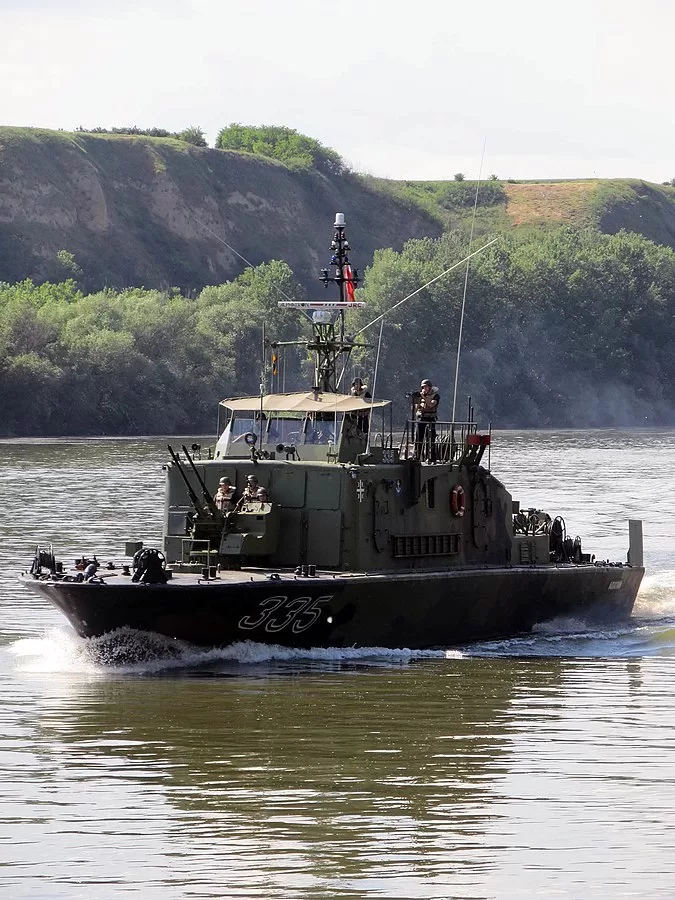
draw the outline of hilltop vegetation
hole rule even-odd
[[[656,242],[675,248],[675,186],[653,184],[633,179],[589,180],[578,181],[540,182],[485,181],[479,185],[476,221],[476,233],[530,229],[541,231],[564,225],[595,228],[604,233],[614,234],[621,230],[634,231]],[[363,183],[372,189],[397,199],[411,209],[422,208],[445,229],[468,228],[471,221],[477,185],[475,181],[394,181],[362,176]]]
[[[86,128],[79,125],[75,132],[86,134],[109,134],[156,137],[161,138],[171,138],[200,147],[206,147],[207,144],[203,130],[197,126],[190,126],[178,132],[171,132],[165,129],[156,127],[146,128],[140,128],[136,126],[127,126],[107,128],[99,126],[92,128]]]
[[[275,126],[245,126],[234,123],[219,131],[215,146],[219,149],[246,152],[281,162],[296,170],[315,170],[331,175],[340,175],[347,173],[347,166],[337,152],[322,145],[319,141],[300,134],[294,129]]]

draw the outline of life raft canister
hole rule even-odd
[[[464,514],[466,506],[466,501],[465,492],[463,488],[459,483],[453,487],[451,494],[451,511],[454,516],[458,517],[462,517]]]

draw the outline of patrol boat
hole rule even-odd
[[[97,558],[80,560],[76,570],[67,572],[48,547],[38,547],[26,584],[63,612],[79,635],[89,638],[130,628],[205,647],[219,647],[244,640],[298,647],[434,648],[528,632],[535,624],[561,616],[616,619],[630,616],[643,574],[641,521],[629,523],[630,563],[598,561],[567,533],[563,518],[518,503],[485,463],[492,436],[475,423],[470,407],[466,421],[436,421],[421,428],[415,416],[416,395],[401,436],[394,438],[390,401],[338,392],[339,376],[357,343],[345,335],[345,313],[359,303],[353,297],[359,274],[350,267],[344,215],[336,214],[330,269],[322,269],[321,281],[338,285],[339,300],[301,304],[312,316],[313,335],[305,347],[315,355],[315,381],[310,390],[222,400],[226,426],[206,459],[196,445],[169,450],[162,549],[126,542],[126,561],[100,566]],[[221,477],[236,487],[235,502],[215,502]],[[244,492],[253,475],[263,490]]]

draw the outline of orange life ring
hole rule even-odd
[[[460,484],[456,484],[452,490],[451,495],[451,511],[454,516],[458,517],[462,517],[464,514],[466,506],[466,501],[465,492],[463,488]]]

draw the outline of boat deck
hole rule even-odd
[[[486,570],[509,572],[537,570],[541,572],[546,571],[604,568],[620,571],[628,567],[623,564],[603,562],[583,563],[568,562],[544,564],[533,566],[514,566],[496,567],[474,566],[431,569],[426,568],[351,572],[317,569],[315,575],[309,576],[297,575],[294,569],[268,569],[249,567],[236,570],[225,570],[217,572],[213,577],[205,578],[201,572],[173,570],[166,586],[240,585],[244,583],[300,583],[309,585],[318,581],[350,581],[364,579],[371,581],[398,579],[421,579],[485,574]],[[109,584],[140,584],[131,580],[131,576],[123,574],[121,570],[110,571],[103,569],[96,576]],[[72,576],[77,574],[76,569],[65,574]]]

